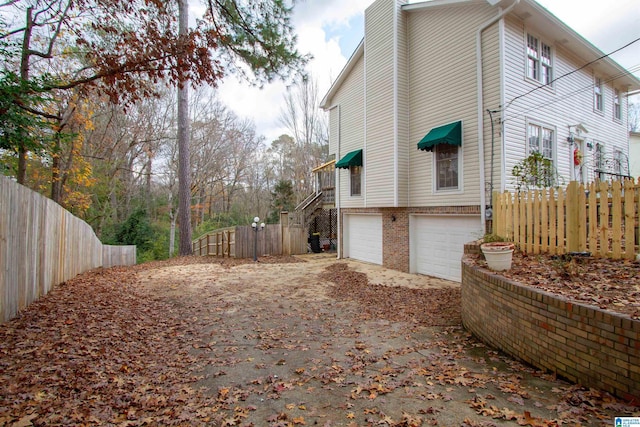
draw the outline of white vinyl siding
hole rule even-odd
[[[396,108],[397,132],[397,153],[396,151],[398,172],[397,181],[397,197],[396,206],[401,207],[408,206],[409,172],[409,154],[407,147],[409,144],[409,79],[407,67],[407,15],[400,10],[397,10],[396,20],[397,30],[396,38],[397,72],[397,104]]]
[[[340,118],[340,111],[339,107],[335,107],[329,111],[329,153],[335,155],[337,152],[339,142],[340,134],[339,122]]]
[[[432,7],[407,13],[407,25],[409,73],[409,136],[408,149],[410,161],[409,180],[409,206],[445,206],[476,205],[480,204],[479,168],[478,151],[475,47],[476,43],[475,36],[477,28],[496,13],[486,4],[451,4],[443,7]],[[437,192],[433,179],[433,154],[418,150],[416,145],[433,127],[461,119],[464,125],[461,151],[463,160],[461,181],[464,185],[457,192]],[[496,100],[495,87],[499,87],[499,79],[493,79],[494,91],[489,94]],[[495,60],[489,72],[497,72]]]
[[[512,189],[515,183],[512,174],[513,166],[527,155],[527,118],[534,118],[536,122],[555,130],[556,145],[554,162],[559,176],[566,185],[573,173],[573,157],[574,147],[567,142],[571,126],[583,124],[589,133],[583,134],[586,148],[583,157],[584,166],[587,170],[587,179],[593,179],[595,166],[595,148],[593,141],[610,141],[626,153],[625,143],[628,137],[622,122],[613,121],[613,103],[605,101],[612,98],[614,88],[610,85],[603,83],[603,90],[605,115],[594,110],[594,71],[587,68],[575,71],[586,63],[561,45],[551,46],[554,54],[554,76],[568,76],[555,80],[552,91],[545,87],[534,91],[536,84],[522,77],[526,72],[522,54],[526,51],[526,33],[531,32],[538,35],[544,33],[544,29],[527,28],[524,23],[511,15],[505,22],[504,47],[504,103],[506,107],[503,113],[504,139],[504,177],[503,188]],[[626,103],[622,102],[622,116],[626,114]]]
[[[350,152],[364,147],[364,58],[360,57],[341,86],[331,100],[331,104],[338,106],[332,110],[331,119],[331,141],[335,141],[335,152],[329,152],[336,155],[336,160]],[[350,173],[348,169],[336,169],[339,181],[340,201],[341,207],[364,207],[364,202],[361,196],[352,197],[350,193]],[[367,163],[363,163],[364,169]],[[339,153],[338,150],[338,140],[339,142]]]
[[[378,0],[365,10],[365,74],[366,94],[365,101],[366,123],[366,148],[364,153],[365,179],[363,190],[366,206],[379,207],[389,207],[394,205],[395,184],[394,109],[394,16],[395,2],[386,0]]]
[[[489,191],[491,184],[499,190],[500,186],[502,149],[500,127],[500,108],[502,104],[502,86],[503,84],[500,47],[501,43],[500,36],[501,22],[485,30],[482,37],[483,75],[483,100],[484,132],[483,136],[484,142],[484,166],[486,187]],[[492,135],[491,122],[492,116],[494,121],[494,130]],[[493,175],[491,169],[492,149],[493,151]],[[492,115],[486,112],[491,109]]]

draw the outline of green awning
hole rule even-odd
[[[336,168],[344,168],[346,169],[352,166],[362,166],[362,149],[361,149],[350,152],[340,159],[335,165]]]
[[[441,144],[446,144],[458,146],[462,146],[462,122],[460,121],[459,121],[431,129],[422,139],[417,145],[417,148],[421,150],[432,151],[435,146]]]

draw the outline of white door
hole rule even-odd
[[[433,276],[459,282],[461,281],[461,261],[464,251],[464,244],[479,239],[482,235],[480,217],[460,216],[412,216],[410,220],[410,248],[411,272]]]
[[[344,258],[351,258],[376,264],[382,265],[382,219],[381,215],[350,214],[345,216],[344,240],[343,245],[345,251]]]

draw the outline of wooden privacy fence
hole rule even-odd
[[[516,243],[523,252],[535,254],[541,253],[562,254],[573,252],[590,252],[593,256],[607,257],[615,259],[634,259],[637,251],[638,214],[640,210],[639,185],[632,180],[621,182],[594,182],[586,186],[573,181],[564,189],[546,189],[515,193],[494,193],[494,212],[493,233]]]
[[[269,224],[257,232],[250,226],[242,226],[217,230],[208,233],[193,241],[193,251],[195,255],[224,257],[247,258],[252,258],[254,254],[255,239],[257,238],[257,256],[274,255],[290,255],[306,253],[307,247],[305,231],[301,226],[283,226],[279,224]]]
[[[236,233],[235,228],[232,227],[213,231],[204,235],[192,242],[193,252],[196,255],[208,255],[220,257],[236,257],[235,250],[235,237]]]
[[[136,255],[135,246],[108,246],[101,243],[90,226],[51,200],[0,175],[0,321],[4,322],[10,319],[29,304],[48,292],[56,285],[72,278],[78,274],[97,267],[110,267],[116,265],[131,265],[136,263]]]

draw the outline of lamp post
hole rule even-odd
[[[258,231],[263,230],[265,226],[264,222],[258,224],[260,220],[260,218],[256,216],[254,219],[253,223],[251,225],[254,231],[254,255],[253,259],[255,263],[257,260],[257,247],[258,235]]]

